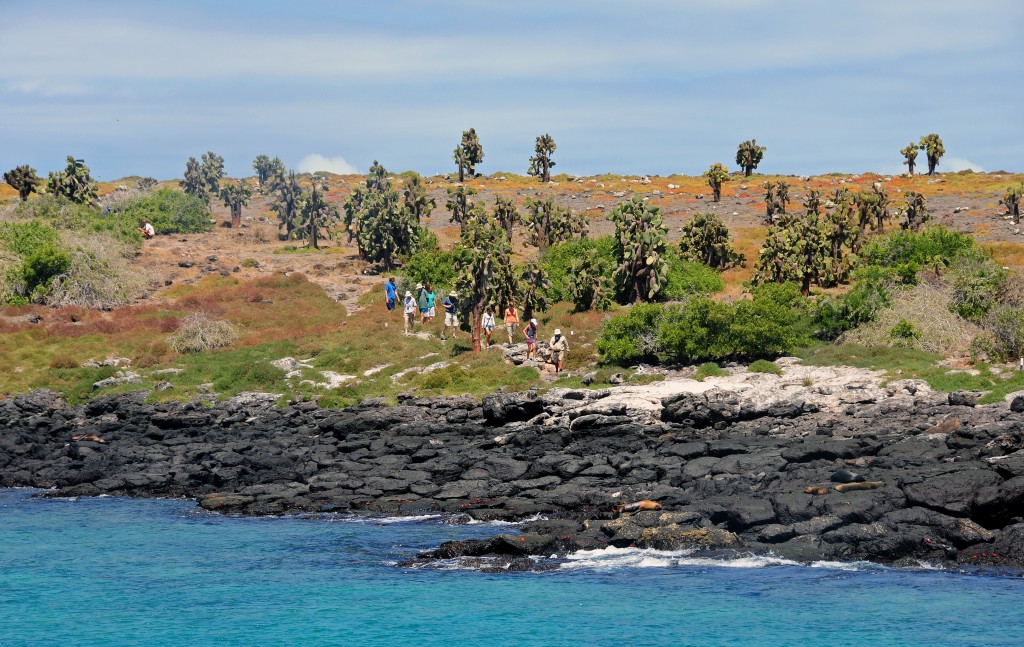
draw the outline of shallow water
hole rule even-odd
[[[679,553],[614,549],[576,554],[554,572],[487,574],[459,569],[402,569],[394,563],[450,539],[487,536],[511,530],[507,525],[448,525],[435,515],[405,520],[367,519],[238,518],[201,512],[191,501],[118,499],[33,499],[31,490],[0,490],[0,645],[318,645],[581,644],[604,645],[1024,645],[1024,579],[1016,577],[883,568],[867,564],[806,566],[760,558],[721,561],[691,558]]]

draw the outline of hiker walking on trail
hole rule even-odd
[[[397,305],[397,286],[395,277],[391,277],[385,284],[386,304],[388,311],[393,311]]]
[[[427,321],[432,321],[436,315],[435,305],[436,297],[434,289],[431,283],[427,281],[426,286],[428,305]]]
[[[526,359],[528,360],[532,357],[536,360],[537,354],[537,319],[533,318],[524,330],[527,348],[526,353]]]
[[[410,334],[415,324],[415,319],[417,307],[417,303],[413,296],[411,291],[406,291],[404,302],[404,329],[406,335]]]
[[[428,320],[429,304],[427,289],[421,284],[417,284],[416,288],[418,293],[417,296],[418,306],[421,322],[421,324],[426,324]]]
[[[492,344],[491,339],[494,328],[496,324],[493,312],[493,308],[488,306],[481,320],[481,326],[486,337],[486,346],[488,347]]]
[[[504,314],[504,321],[506,330],[508,337],[508,342],[510,347],[514,342],[514,336],[520,322],[518,312],[516,309],[514,302],[510,302]]]
[[[459,324],[457,316],[457,292],[451,291],[442,303],[445,313],[445,318],[444,325],[442,329],[441,337],[442,341],[446,340],[449,327],[452,329],[452,336],[454,337]]]
[[[555,329],[554,335],[550,341],[549,346],[552,352],[552,362],[555,366],[556,372],[562,372],[564,357],[569,349],[567,341],[560,329]]]

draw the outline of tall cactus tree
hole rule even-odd
[[[528,232],[528,241],[542,252],[552,245],[569,240],[578,235],[585,237],[588,227],[585,217],[555,203],[553,197],[545,200],[526,200],[526,214],[521,219]]]
[[[209,197],[206,183],[203,178],[202,167],[199,161],[194,157],[189,157],[183,179],[179,183],[185,193],[199,198],[205,201],[209,202]]]
[[[224,206],[230,208],[231,218],[231,224],[232,228],[238,228],[241,224],[242,210],[249,202],[253,194],[253,190],[246,180],[240,180],[237,184],[233,185],[229,184],[222,187],[220,193],[220,198],[223,200]]]
[[[494,216],[499,225],[505,230],[508,237],[511,241],[514,224],[522,219],[521,215],[510,197],[497,196],[493,210]]]
[[[484,152],[480,143],[479,138],[474,128],[468,130],[463,132],[461,141],[454,151],[453,158],[458,167],[459,179],[460,183],[465,181],[466,173],[471,177],[476,176],[476,166],[482,163],[484,156]]]
[[[420,227],[408,206],[400,203],[399,194],[393,185],[386,169],[375,160],[363,187],[357,187],[345,203],[345,224],[350,240],[355,239],[360,257],[372,263],[381,263],[387,271],[394,268],[400,256],[415,253],[420,241]]]
[[[37,176],[36,170],[28,165],[22,165],[4,173],[3,178],[5,182],[18,192],[20,198],[23,202],[28,200],[30,194],[37,191],[37,187],[43,183],[42,179]]]
[[[202,155],[201,175],[206,186],[207,193],[211,196],[218,196],[220,193],[220,180],[224,178],[224,158],[211,151]]]
[[[82,159],[77,159],[69,155],[67,159],[67,168],[63,171],[51,172],[46,183],[47,191],[52,194],[62,196],[76,203],[91,205],[97,203],[97,184],[90,175],[90,171]]]
[[[610,271],[596,249],[590,249],[581,256],[573,260],[565,280],[566,290],[571,298],[576,312],[591,310],[597,310],[604,311],[609,309],[613,303],[614,289],[609,277]]]
[[[277,185],[277,196],[270,208],[277,213],[279,222],[278,229],[284,228],[285,232],[283,236],[283,240],[290,240],[293,236],[296,228],[299,224],[299,219],[302,201],[304,196],[295,172],[290,170],[286,178]]]
[[[535,155],[530,158],[530,166],[528,172],[529,175],[536,176],[543,182],[550,182],[550,170],[556,163],[550,158],[556,149],[556,145],[552,137],[548,133],[536,138],[535,147]]]
[[[928,175],[934,175],[940,159],[944,155],[945,151],[942,141],[938,134],[933,133],[921,137],[918,147],[926,153],[928,168]]]
[[[765,195],[766,211],[766,224],[771,225],[775,220],[777,216],[785,215],[787,204],[789,200],[788,193],[788,184],[782,180],[776,183],[768,181],[763,184],[766,191]]]
[[[854,204],[858,214],[858,224],[862,233],[868,228],[879,233],[884,233],[884,221],[890,217],[889,207],[891,203],[885,190],[880,183],[876,182],[871,189],[865,189],[854,196]]]
[[[908,166],[908,171],[910,176],[913,176],[916,162],[916,158],[918,154],[918,145],[912,141],[908,145],[900,151],[904,158],[903,164]]]
[[[256,175],[259,187],[261,191],[276,180],[283,180],[285,171],[283,162],[278,157],[270,158],[269,156],[261,154],[256,157],[252,165]]]
[[[524,320],[528,321],[536,311],[547,311],[547,300],[545,295],[551,287],[547,274],[537,261],[531,261],[520,268],[518,292],[520,296],[519,300],[522,304]]]
[[[1013,218],[1014,224],[1020,224],[1020,203],[1023,196],[1024,198],[1024,182],[1019,187],[1009,187],[1000,201],[1006,209],[1006,213]]]
[[[660,296],[666,285],[668,265],[664,256],[667,246],[667,229],[658,208],[650,205],[637,195],[629,201],[620,203],[613,209],[610,218],[616,228],[614,236],[614,256],[618,265],[613,273],[621,303],[631,303],[642,301],[654,301]]]
[[[729,180],[729,172],[726,166],[717,162],[712,164],[708,170],[703,175],[707,178],[707,182],[713,193],[713,202],[719,202],[721,198],[721,192],[723,183]]]
[[[742,142],[738,147],[736,157],[736,162],[742,169],[746,177],[751,176],[753,171],[759,164],[763,157],[766,147],[756,145],[756,139]]]
[[[402,191],[404,206],[418,227],[421,223],[423,218],[428,217],[436,206],[436,201],[428,196],[420,175],[411,171],[405,178]]]
[[[322,237],[330,238],[332,234],[332,227],[339,219],[338,209],[327,201],[325,194],[327,186],[320,186],[314,177],[313,184],[307,197],[303,200],[300,213],[302,235],[314,249],[319,249],[319,242]]]
[[[500,309],[515,299],[518,283],[511,261],[511,245],[503,228],[484,210],[478,208],[478,216],[467,220],[461,231],[460,241],[454,251],[457,257],[456,266],[458,273],[457,287],[463,319],[471,326],[473,350],[478,353],[481,349],[480,336],[481,318],[487,303],[496,305]]]
[[[680,254],[683,258],[700,263],[721,271],[738,265],[745,266],[745,257],[735,251],[731,243],[729,230],[721,219],[713,213],[697,213],[693,219],[682,227],[682,238],[680,242]]]
[[[904,220],[901,224],[902,229],[913,231],[919,231],[929,219],[930,216],[926,206],[926,202],[924,197],[921,193],[910,191],[905,191],[904,196],[906,200],[906,205],[904,209]]]
[[[474,202],[469,199],[473,196],[477,194],[477,190],[473,188],[462,185],[454,188],[448,188],[447,191],[448,198],[446,202],[446,208],[451,214],[451,220],[463,228],[470,217],[470,215],[473,211]]]

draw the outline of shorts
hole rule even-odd
[[[560,351],[554,350],[556,351],[552,351],[551,356],[552,362],[556,364],[563,358],[564,351]]]
[[[519,324],[517,323],[506,323],[505,326],[508,335],[513,335],[518,328]]]
[[[484,326],[483,329],[487,332],[489,333],[493,331],[494,327],[495,326]]]
[[[428,308],[419,308],[419,311],[421,315],[426,315],[428,312]]]
[[[459,322],[456,314],[452,313],[446,313],[445,316],[445,323],[444,321],[445,326],[450,326],[457,327],[459,324]]]
[[[436,316],[436,312],[435,307],[430,307],[427,313],[428,317],[433,318]]]
[[[531,339],[527,338],[526,341],[527,346],[533,346],[537,343],[535,339]]]
[[[411,312],[407,313],[405,313],[406,321],[410,324],[415,324],[416,319],[415,318],[415,313]]]
[[[395,309],[396,305],[396,300],[394,299],[387,299],[386,303],[387,307],[388,310],[391,311]]]

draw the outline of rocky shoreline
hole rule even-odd
[[[783,375],[743,374],[703,381],[677,380],[600,390],[553,389],[543,394],[494,393],[482,399],[402,397],[396,406],[373,402],[342,410],[321,409],[309,401],[277,409],[273,394],[243,394],[220,403],[148,404],[143,393],[106,397],[73,408],[53,392],[39,391],[0,401],[0,486],[47,487],[46,496],[122,495],[195,498],[205,510],[253,515],[296,513],[452,513],[457,519],[523,521],[520,531],[482,540],[450,542],[407,563],[420,566],[453,559],[487,569],[544,569],[544,557],[609,546],[773,555],[799,561],[864,560],[901,565],[921,563],[1024,568],[1024,394],[995,405],[978,406],[976,393],[938,394],[920,382],[904,381],[881,387],[877,375],[854,369],[804,368],[790,361]],[[661,509],[617,513],[615,507],[640,500],[654,501]]]

